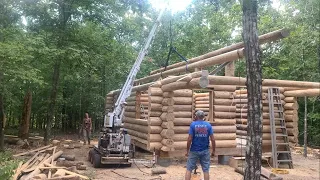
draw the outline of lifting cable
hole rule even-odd
[[[170,42],[169,53],[168,53],[164,69],[165,70],[161,71],[161,78],[162,76],[162,72],[166,71],[167,67],[169,64],[170,57],[172,53],[176,53],[180,59],[181,60],[185,61],[186,63],[186,71],[189,72],[188,67],[188,60],[182,55],[181,55],[173,45],[173,41],[172,28],[172,19],[170,19],[169,33],[170,37]]]

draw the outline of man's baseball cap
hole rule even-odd
[[[196,113],[197,118],[198,117],[202,116],[203,118],[205,115],[205,114],[202,110],[198,110]]]

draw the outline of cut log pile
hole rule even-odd
[[[14,155],[16,157],[26,155],[31,155],[33,156],[24,163],[21,162],[15,172],[12,178],[13,180],[17,180],[19,179],[24,180],[43,179],[41,180],[59,179],[72,180],[89,179],[88,177],[77,173],[76,170],[85,169],[82,162],[74,162],[74,157],[63,155],[63,151],[57,151],[57,146],[52,147],[51,145],[43,147],[30,151]],[[66,160],[68,159],[73,161],[67,161],[59,162],[55,161],[59,158],[62,158]]]

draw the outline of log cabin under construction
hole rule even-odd
[[[203,110],[206,114],[206,120],[210,122],[213,128],[216,142],[216,155],[237,155],[244,154],[242,147],[245,147],[245,141],[247,133],[247,93],[245,88],[246,78],[238,77],[234,77],[234,61],[243,58],[243,43],[238,43],[188,60],[188,70],[193,73],[186,73],[186,63],[182,62],[170,65],[166,69],[162,68],[151,72],[149,76],[135,80],[135,85],[132,90],[131,96],[126,100],[127,104],[123,118],[124,126],[128,131],[135,145],[148,151],[158,150],[169,153],[186,151],[189,126],[194,118],[194,112],[198,110]],[[271,152],[271,133],[269,116],[268,95],[268,87],[279,87],[284,112],[289,141],[294,144],[298,143],[298,108],[297,97],[312,96],[320,96],[320,83],[312,82],[267,79],[263,79],[262,84],[263,124],[263,152]],[[216,65],[222,64],[227,62],[231,62],[225,68],[225,76],[209,75],[205,78],[209,81],[205,88],[201,87],[202,75],[201,69]],[[282,29],[260,36],[259,39],[260,44],[267,43],[284,38],[289,35],[288,30]],[[106,112],[111,112],[120,90],[114,90],[107,94],[105,108]],[[174,153],[182,156],[185,153]]]

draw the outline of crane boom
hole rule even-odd
[[[165,10],[165,7],[160,13],[155,23],[152,28],[151,32],[149,34],[144,46],[140,51],[138,56],[133,66],[130,71],[130,72],[122,89],[114,106],[114,110],[106,115],[105,114],[104,122],[104,126],[109,128],[118,127],[122,124],[122,117],[124,110],[124,104],[126,99],[130,96],[135,78],[140,68],[141,63],[148,51],[148,49],[155,35],[157,29],[160,23],[160,21]]]

